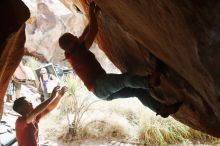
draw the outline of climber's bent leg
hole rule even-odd
[[[98,97],[102,99],[107,99],[107,97],[108,97],[122,89],[127,87],[134,88],[139,88],[148,89],[148,77],[146,76],[142,76],[123,74],[108,74],[104,76],[103,76],[96,80],[96,81],[94,84],[94,94]]]

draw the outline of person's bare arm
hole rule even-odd
[[[39,81],[40,83],[41,88],[43,91],[43,76],[40,75]]]
[[[40,76],[39,83],[39,85],[43,92],[46,92],[44,91],[43,80],[43,76]]]
[[[42,117],[49,113],[50,112],[54,109],[55,109],[61,99],[65,93],[67,89],[66,87],[62,87],[62,88],[59,92],[58,90],[58,95],[56,97],[47,107],[43,112],[41,112],[40,116]]]
[[[88,23],[84,30],[80,37],[79,38],[80,43],[81,42],[85,40],[85,38],[89,31],[89,25]]]
[[[89,7],[89,14],[90,18],[89,27],[88,33],[86,35],[84,40],[83,41],[85,45],[86,48],[89,49],[94,41],[96,35],[98,31],[98,22],[97,24],[96,14],[98,13],[99,9],[100,8],[96,7],[94,2],[92,2]]]
[[[29,113],[27,115],[25,118],[26,118],[26,123],[31,123],[33,120],[35,118],[43,111],[45,110],[51,101],[55,98],[59,88],[59,86],[58,86],[54,88],[52,93],[51,98],[48,99],[39,105],[33,110]]]

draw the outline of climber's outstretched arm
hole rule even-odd
[[[86,33],[87,30],[88,32],[85,36],[84,41],[83,39],[86,48],[89,49],[94,41],[96,35],[98,31],[98,25],[96,16],[99,10],[99,9],[96,5],[95,7],[95,3],[93,2],[92,2],[89,7],[89,12],[90,20],[88,25],[85,29],[82,35],[83,38],[84,32]]]

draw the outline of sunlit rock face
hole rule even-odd
[[[87,25],[88,21],[83,8],[79,3],[75,2],[71,5],[72,2],[73,1],[68,1],[63,5],[60,1],[42,0],[41,1],[37,0],[23,0],[29,8],[31,12],[31,17],[26,23],[26,42],[25,46],[30,54],[38,57],[42,61],[48,61],[56,64],[60,64],[60,65],[64,64],[64,57],[63,52],[60,48],[58,44],[58,40],[61,35],[66,32],[69,32],[76,36],[80,36],[85,26]],[[107,72],[119,72],[105,56],[95,43],[94,43],[91,49],[96,55],[97,58],[100,62]],[[70,5],[71,7],[67,7]]]
[[[219,47],[220,29],[219,17],[220,5],[217,0],[200,0],[192,1],[188,0],[178,1],[172,1],[150,0],[146,1],[140,0],[112,0],[106,1],[94,0],[101,9],[101,13],[98,18],[99,24],[98,44],[110,59],[122,72],[126,72],[143,75],[152,72],[155,66],[155,58],[161,60],[166,66],[162,77],[161,88],[153,92],[154,97],[168,104],[178,101],[183,101],[184,103],[179,112],[174,115],[174,118],[191,127],[197,129],[215,136],[220,137],[220,78],[219,73],[220,51]],[[73,1],[61,0],[71,11],[76,5],[80,9],[84,8],[82,11],[88,14],[88,6],[84,0]]]
[[[27,40],[25,46],[30,53],[36,53],[42,56],[45,62],[46,61],[51,61],[54,63],[58,63],[64,59],[63,52],[60,48],[58,44],[58,40],[61,35],[66,32],[70,32],[78,36],[81,32],[85,24],[85,16],[80,13],[75,12],[73,13],[69,10],[61,3],[58,1],[51,1],[47,0],[43,1],[31,0],[33,1],[27,0],[23,0],[29,8],[31,12],[31,18],[27,21],[26,32]]]

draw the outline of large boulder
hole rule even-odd
[[[4,95],[11,77],[18,65],[22,58],[24,53],[25,33],[25,21],[29,18],[30,14],[28,9],[24,3],[20,0],[1,0],[0,3],[0,17],[1,21],[0,26],[0,87],[1,85],[0,94],[0,119],[1,119],[3,108]]]
[[[155,0],[150,0],[146,1],[140,0],[104,0],[106,1],[95,0],[96,4],[101,8],[101,13],[98,18],[99,26],[98,42],[99,46],[106,54],[111,61],[123,72],[127,72],[135,74],[144,75],[152,73],[155,67],[156,60],[160,60],[165,64],[164,73],[162,77],[161,88],[151,92],[155,98],[165,103],[170,104],[179,101],[185,102],[181,108],[173,117],[183,123],[193,128],[210,134],[220,138],[220,78],[219,73],[220,51],[219,47],[220,29],[220,19],[219,15],[220,7],[220,2],[213,0],[208,1],[204,0],[184,0],[180,1],[174,0],[167,1]],[[86,16],[88,13],[88,4],[83,0],[72,2],[65,0],[61,0],[71,11],[75,7],[79,8]]]

